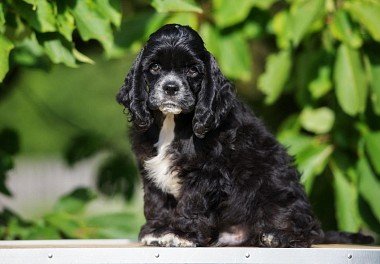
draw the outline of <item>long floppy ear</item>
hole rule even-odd
[[[221,72],[215,59],[208,51],[206,57],[206,73],[200,90],[198,94],[198,99],[193,120],[193,131],[198,138],[202,138],[205,137],[206,133],[218,127],[221,121],[226,117],[233,105],[233,101],[235,97],[234,87]]]
[[[152,122],[152,118],[147,106],[148,94],[146,88],[146,84],[143,75],[142,71],[141,60],[144,49],[142,49],[139,53],[132,66],[129,72],[125,78],[124,83],[116,96],[117,102],[125,106],[129,110],[132,122],[140,129],[145,130],[151,126]]]

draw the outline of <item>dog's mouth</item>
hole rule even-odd
[[[170,114],[168,113],[175,114],[180,114],[182,112],[182,108],[176,104],[171,102],[166,102],[160,105],[159,110],[165,114]]]

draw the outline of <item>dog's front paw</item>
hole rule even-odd
[[[270,233],[263,233],[261,236],[260,241],[263,246],[268,247],[279,247],[280,245],[280,240],[274,235],[276,234]]]
[[[141,238],[141,242],[145,245],[150,246],[173,247],[195,247],[196,245],[195,243],[186,239],[180,237],[172,233],[168,233],[157,237],[150,234],[146,235],[145,236]]]

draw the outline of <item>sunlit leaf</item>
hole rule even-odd
[[[188,0],[153,0],[152,2],[152,6],[159,12],[188,12],[203,13],[203,11],[194,1]]]
[[[133,214],[120,212],[122,213],[115,213],[90,217],[86,222],[87,225],[95,230],[96,238],[122,238],[131,237],[132,234],[137,234],[139,227],[135,226],[136,216]]]
[[[251,58],[251,54],[249,50],[248,43],[244,39],[241,33],[231,33],[233,34],[219,35],[219,49],[222,51],[229,51],[227,52],[223,52],[219,54],[219,62],[221,66],[223,73],[229,77],[235,79],[239,79],[245,81],[250,80],[251,76],[251,67],[252,62]]]
[[[317,77],[309,83],[309,90],[313,98],[318,99],[322,97],[328,93],[332,88],[332,82],[331,78],[332,70],[330,65],[321,65],[318,70],[317,75]]]
[[[362,44],[362,40],[358,32],[353,29],[352,25],[349,20],[348,14],[344,11],[342,10],[338,10],[338,11],[334,13],[333,19],[329,25],[331,31],[335,38],[336,38],[341,41],[345,42],[345,44],[349,45],[354,48],[359,48]]]
[[[368,64],[367,70],[369,74],[370,86],[370,96],[374,112],[378,115],[380,115],[380,58],[377,52],[376,51],[373,53],[368,53]]]
[[[270,8],[272,4],[276,2],[278,0],[250,0],[253,2],[254,6],[265,10]]]
[[[43,34],[38,34],[37,37],[39,41],[44,48],[44,50],[51,60],[52,62],[57,63],[62,63],[68,66],[73,68],[77,67],[76,61],[74,56],[72,53],[72,44],[61,37],[57,34],[53,33],[47,33]]]
[[[98,5],[98,9],[101,14],[106,18],[110,20],[115,26],[119,27],[121,23],[121,16],[122,18],[121,11],[121,2],[117,0],[95,0],[96,5]]]
[[[377,173],[380,174],[380,163],[379,159],[380,155],[380,132],[373,132],[365,135],[365,140],[366,150],[369,156],[372,165]]]
[[[265,102],[268,104],[271,104],[275,102],[281,94],[285,85],[286,81],[288,80],[291,69],[292,64],[291,59],[291,54],[289,50],[283,50],[276,54],[270,55],[267,60],[265,72],[260,76],[258,83],[258,87],[266,96]]]
[[[215,41],[215,40],[220,38],[219,33],[213,26],[208,23],[203,23],[200,28],[199,32],[204,41],[206,49],[212,53],[212,54],[218,58],[219,58],[220,50],[219,41]]]
[[[2,35],[0,35],[0,83],[2,82],[9,69],[9,55],[11,51],[14,47],[13,43],[4,36]]]
[[[255,2],[251,0],[242,0],[237,3],[236,1],[222,0],[213,0],[213,5],[214,11],[213,13],[218,27],[224,28],[241,22],[246,19],[251,9]]]
[[[77,60],[81,62],[91,64],[95,64],[95,62],[90,58],[85,55],[74,48],[73,51],[73,55],[75,58]]]
[[[63,1],[58,1],[57,4],[57,12],[56,21],[58,30],[68,41],[72,41],[72,34],[75,28],[75,23],[74,18],[69,11],[67,7],[68,6],[65,6]]]
[[[198,23],[198,18],[196,14],[194,13],[175,13],[169,17],[166,21],[167,24],[174,24],[187,25],[193,28],[193,29],[197,29]]]
[[[367,91],[367,87],[366,76],[360,59],[360,55],[358,51],[343,44],[339,47],[334,69],[334,77],[336,94],[339,104],[346,113],[352,116],[364,112],[366,107]]]
[[[353,18],[360,22],[369,32],[375,40],[380,41],[380,27],[379,29],[380,21],[380,2],[376,1],[345,1],[344,6],[349,11]]]
[[[56,30],[55,16],[54,11],[54,7],[55,3],[53,1],[39,0],[35,0],[36,5],[32,5],[20,0],[16,0],[11,2],[16,11],[28,22],[31,27],[40,32],[52,32]]]
[[[91,39],[98,40],[103,46],[106,52],[111,51],[114,38],[113,39],[112,29],[108,19],[105,18],[101,15],[92,1],[75,1],[75,3],[70,6],[72,13],[75,18],[77,28],[83,40],[87,41]]]
[[[30,228],[30,232],[29,233],[24,239],[31,240],[36,240],[55,239],[61,239],[61,235],[59,234],[59,230],[56,229],[56,228],[49,226],[35,226],[37,227]]]
[[[284,10],[275,14],[272,20],[271,21],[270,28],[276,36],[276,41],[278,46],[282,49],[289,49],[291,44],[290,43],[291,33],[290,26],[288,25],[290,22],[290,18],[288,10]]]
[[[310,194],[314,183],[315,177],[323,172],[326,166],[330,156],[334,150],[333,146],[329,145],[321,144],[316,144],[314,141],[312,144],[302,149],[302,151],[298,152],[296,156],[296,160],[298,164],[298,168],[302,174],[301,178],[301,182],[304,184],[306,192]]]
[[[324,107],[313,109],[308,107],[303,109],[300,115],[300,120],[303,127],[305,129],[311,132],[318,134],[328,133],[331,129],[334,123],[335,117],[334,113],[330,108]]]
[[[3,33],[5,30],[5,14],[4,10],[3,3],[0,2],[0,33]]]
[[[324,14],[324,10],[325,0],[305,0],[301,1],[294,1],[290,9],[290,18],[289,16],[290,21],[289,25],[291,28],[291,38],[295,46],[297,46],[306,34],[312,25],[315,21],[322,18]]]
[[[201,26],[200,33],[204,40],[206,48],[216,57],[219,64],[221,68],[223,73],[230,78],[243,80],[246,81],[251,78],[251,56],[249,48],[243,36],[242,32],[240,32],[229,34],[223,34],[209,24],[206,23]],[[229,52],[222,52],[227,50]]]
[[[367,202],[370,206],[378,221],[380,222],[380,179],[376,177],[371,168],[367,160],[363,157],[359,159],[357,167],[359,178],[359,191],[362,196]]]
[[[57,212],[62,212],[72,214],[77,214],[83,212],[88,202],[92,201],[96,196],[96,195],[92,190],[84,188],[79,188],[68,194],[60,198],[58,202],[55,205],[54,210]]]
[[[83,222],[78,220],[78,217],[76,217],[71,214],[70,214],[63,212],[59,212],[57,213],[51,213],[45,216],[44,219],[52,228],[56,229],[66,237],[73,238],[84,238],[81,234],[81,230],[84,226]]]
[[[336,216],[338,223],[339,229],[342,230],[352,232],[356,232],[360,229],[361,222],[358,209],[358,191],[355,186],[355,185],[348,181],[343,172],[336,164],[332,162],[331,167],[334,177],[335,200],[336,204]]]

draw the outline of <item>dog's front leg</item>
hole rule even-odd
[[[171,220],[171,226],[174,233],[178,236],[191,242],[197,246],[207,246],[213,243],[218,235],[216,224],[215,217],[210,210],[210,204],[205,195],[200,194],[202,193],[193,193],[190,191],[185,193],[179,200]]]
[[[167,234],[171,233],[170,224],[171,215],[174,207],[175,203],[174,197],[164,193],[153,184],[149,182],[144,182],[144,214],[146,219],[146,223],[142,227],[140,231],[139,237],[139,241],[145,245],[154,246],[165,246],[167,238],[162,238]]]

